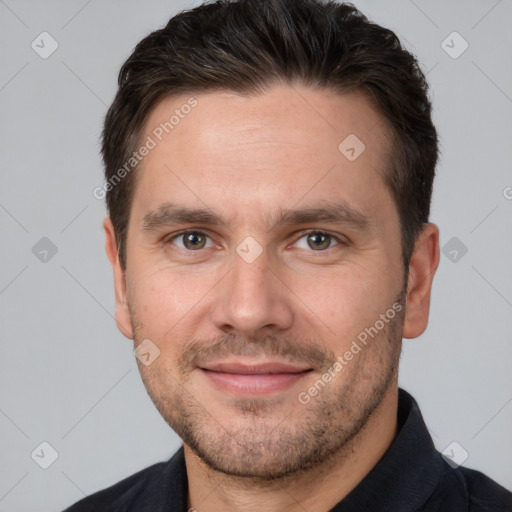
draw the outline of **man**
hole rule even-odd
[[[70,511],[344,511],[512,511],[512,494],[480,472],[449,464],[435,449],[414,398],[397,385],[402,338],[416,338],[427,328],[432,281],[439,262],[439,230],[428,219],[438,148],[425,79],[417,64],[392,32],[370,22],[352,6],[316,0],[242,0],[207,4],[180,14],[139,43],[120,71],[118,92],[105,120],[102,151],[106,169],[105,193],[110,216],[104,220],[107,253],[114,270],[117,326],[134,343],[140,371],[148,393],[164,418],[183,440],[183,446],[168,463],[157,464],[77,503]]]

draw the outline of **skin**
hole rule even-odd
[[[243,96],[224,91],[196,94],[197,106],[142,161],[131,210],[127,241],[127,268],[120,266],[114,229],[108,217],[104,221],[107,254],[113,265],[118,329],[138,345],[147,338],[160,349],[160,355],[148,366],[138,363],[144,383],[158,410],[184,441],[189,488],[188,505],[199,511],[327,511],[344,498],[378,462],[397,433],[398,368],[402,339],[418,337],[427,327],[432,281],[439,262],[439,232],[436,224],[426,224],[415,246],[407,279],[404,283],[398,210],[381,176],[389,163],[387,125],[365,95],[357,91],[342,95],[297,85],[274,85],[261,95]],[[239,395],[217,388],[200,368],[220,359],[251,364],[278,360],[296,363],[311,370],[287,388],[261,395]],[[315,219],[299,224],[273,224],[281,210],[330,205],[343,200],[368,218],[367,227]],[[395,303],[404,306],[306,405],[297,399],[299,393],[308,390],[365,329],[374,324]],[[144,218],[166,202],[213,211],[225,217],[226,224],[212,225],[189,221],[144,230]],[[155,107],[147,122],[144,138],[189,100],[188,96],[169,97]],[[337,147],[350,134],[355,134],[367,147],[355,161],[349,161]],[[235,249],[250,235],[264,251],[249,264]],[[203,233],[191,243],[177,233],[188,228]],[[315,230],[333,236],[325,238],[307,234]]]

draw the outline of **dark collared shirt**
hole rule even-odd
[[[480,472],[460,466],[452,467],[435,448],[416,401],[404,389],[399,389],[398,419],[398,432],[390,447],[369,474],[330,512],[512,512],[512,493]],[[166,463],[159,463],[137,473],[109,488],[83,499],[65,512],[187,512],[187,480],[183,447]]]

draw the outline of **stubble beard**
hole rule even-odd
[[[285,400],[266,397],[244,398],[220,399],[231,415],[236,411],[236,421],[227,422],[211,403],[202,403],[197,400],[188,381],[189,376],[156,364],[146,367],[139,362],[139,368],[148,393],[163,418],[205,465],[216,472],[263,482],[297,475],[319,465],[326,464],[333,458],[343,458],[351,449],[372,416],[379,408],[390,387],[397,379],[402,337],[403,313],[396,315],[326,387],[306,405],[299,404],[295,394],[291,395],[296,403],[289,414],[290,394]],[[132,313],[136,345],[143,340],[142,325]],[[271,345],[264,341],[265,349],[257,354],[277,355]],[[308,378],[306,388],[314,382]],[[403,305],[403,292],[399,300]],[[258,347],[257,341],[250,347]]]

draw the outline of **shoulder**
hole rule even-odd
[[[443,510],[453,510],[459,512],[512,512],[512,493],[486,475],[479,471],[461,466],[454,468],[443,460],[441,476],[439,483],[433,495],[428,499],[428,504],[443,505]]]
[[[165,463],[158,463],[142,470],[126,478],[112,486],[95,493],[81,500],[65,510],[64,512],[89,512],[92,510],[99,512],[120,511],[128,510],[129,506],[141,496],[139,495],[148,493],[148,483],[158,480],[165,467]]]
[[[479,471],[463,467],[459,467],[458,469],[464,481],[468,492],[469,508],[470,512],[499,511],[508,512],[512,512],[512,493],[486,475]]]

